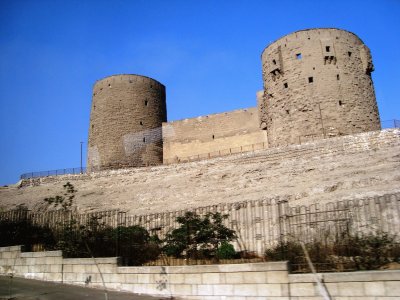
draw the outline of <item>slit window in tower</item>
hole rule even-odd
[[[338,73],[336,77],[338,81],[339,79],[340,81],[340,75]]]
[[[325,46],[326,52],[330,52],[330,46],[326,46],[326,48]]]
[[[272,61],[275,66],[276,64],[276,60],[274,58]]]
[[[146,138],[144,136],[143,138],[143,143],[147,142],[146,141]]]
[[[143,125],[143,123],[144,122],[140,121],[140,125]]]
[[[349,51],[348,54],[349,58],[350,56],[351,58],[352,52]]]
[[[144,100],[146,101],[144,102],[145,106],[148,106],[148,100]]]
[[[212,135],[212,139],[216,138],[214,137],[216,136]]]
[[[301,53],[297,53],[296,56],[296,57],[298,60],[302,59],[302,54]]]
[[[284,83],[284,88],[288,88],[288,83]]]
[[[339,106],[342,106],[342,102],[343,101],[339,100]]]
[[[309,83],[313,83],[313,77],[308,77],[308,81]]]

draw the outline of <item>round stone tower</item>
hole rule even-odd
[[[89,171],[162,164],[163,159],[162,146],[162,122],[166,122],[166,101],[165,86],[155,80],[148,77],[137,75],[114,75],[98,81],[94,84],[90,121],[87,166]]]
[[[314,29],[298,31],[283,37],[269,45],[262,53],[262,64],[264,88],[264,92],[259,99],[260,127],[267,130],[269,145],[275,147],[301,143],[321,138],[352,134],[380,129],[380,122],[371,75],[373,68],[370,52],[366,45],[353,33],[343,30],[327,29]]]

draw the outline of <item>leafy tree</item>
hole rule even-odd
[[[204,257],[209,258],[213,257],[218,258],[216,254],[219,246],[224,242],[228,243],[236,238],[235,231],[228,228],[223,224],[224,219],[226,219],[228,215],[222,215],[219,213],[209,213],[202,217],[193,212],[186,212],[184,216],[177,217],[177,221],[180,225],[180,227],[167,234],[165,241],[165,245],[163,249],[166,254],[170,256],[192,258]]]

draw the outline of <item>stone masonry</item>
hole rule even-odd
[[[166,119],[165,87],[157,81],[147,77],[135,75],[115,75],[98,81],[94,86],[89,133],[87,166],[89,171],[96,171],[106,169],[117,169],[127,167],[135,167],[162,164],[162,138],[161,125]]]
[[[218,156],[242,150],[248,145],[263,144],[264,148],[268,148],[267,141],[267,135],[265,131],[259,129],[258,116],[257,108],[253,108],[245,109],[182,120],[163,123],[163,158],[165,164],[173,163],[188,157],[209,158],[213,156]]]
[[[345,135],[380,129],[380,122],[371,75],[373,68],[370,52],[366,45],[354,34],[347,31],[335,29],[310,29],[296,32],[281,38],[267,47],[262,54],[264,92],[259,102],[261,128],[266,129],[268,133],[269,146],[274,147],[300,143],[311,139]]]
[[[257,106],[244,109],[166,123],[165,87],[153,79],[137,75],[117,75],[108,77],[97,82],[94,87],[89,133],[88,170],[93,171],[150,165],[165,164],[190,160],[194,157],[205,159],[218,155],[224,155],[240,151],[299,144],[313,140],[337,136],[348,135],[380,129],[379,115],[370,72],[374,69],[369,49],[356,35],[345,30],[321,28],[300,31],[290,34],[269,45],[262,53],[262,67],[264,90],[257,93]]]
[[[96,258],[97,266],[92,258],[63,258],[61,251],[33,252],[21,252],[21,246],[0,247],[0,275],[23,277],[74,285],[85,286],[91,288],[105,288],[109,290],[117,290],[140,294],[148,294],[179,299],[208,300],[260,300],[264,299],[285,300],[295,299],[299,300],[322,299],[319,289],[313,274],[290,274],[288,262],[275,262],[240,264],[212,265],[177,266],[155,267],[151,266],[133,267],[119,267],[117,257],[103,258]],[[328,293],[333,299],[354,300],[385,300],[398,299],[400,292],[399,284],[400,278],[400,270],[388,270],[384,271],[373,271],[330,273],[321,273],[317,275]]]

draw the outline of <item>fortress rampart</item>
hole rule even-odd
[[[137,75],[117,75],[108,77],[97,82],[94,87],[89,133],[88,152],[88,171],[162,164],[191,160],[191,158],[202,159],[230,154],[238,147],[240,152],[298,144],[313,140],[377,130],[381,129],[371,74],[374,69],[369,49],[356,35],[347,31],[327,28],[298,31],[281,38],[269,45],[261,55],[264,90],[257,92],[257,106],[245,109],[171,122],[167,122],[166,111],[165,87],[153,79]]]
[[[234,111],[171,122],[163,123],[163,139],[164,163],[177,162],[179,158],[195,156],[202,158],[208,158],[201,156],[211,153],[216,152],[220,155],[231,154],[228,149],[240,147],[244,145],[250,145],[264,142],[267,147],[267,137],[266,132],[259,130],[258,113],[256,107]]]

